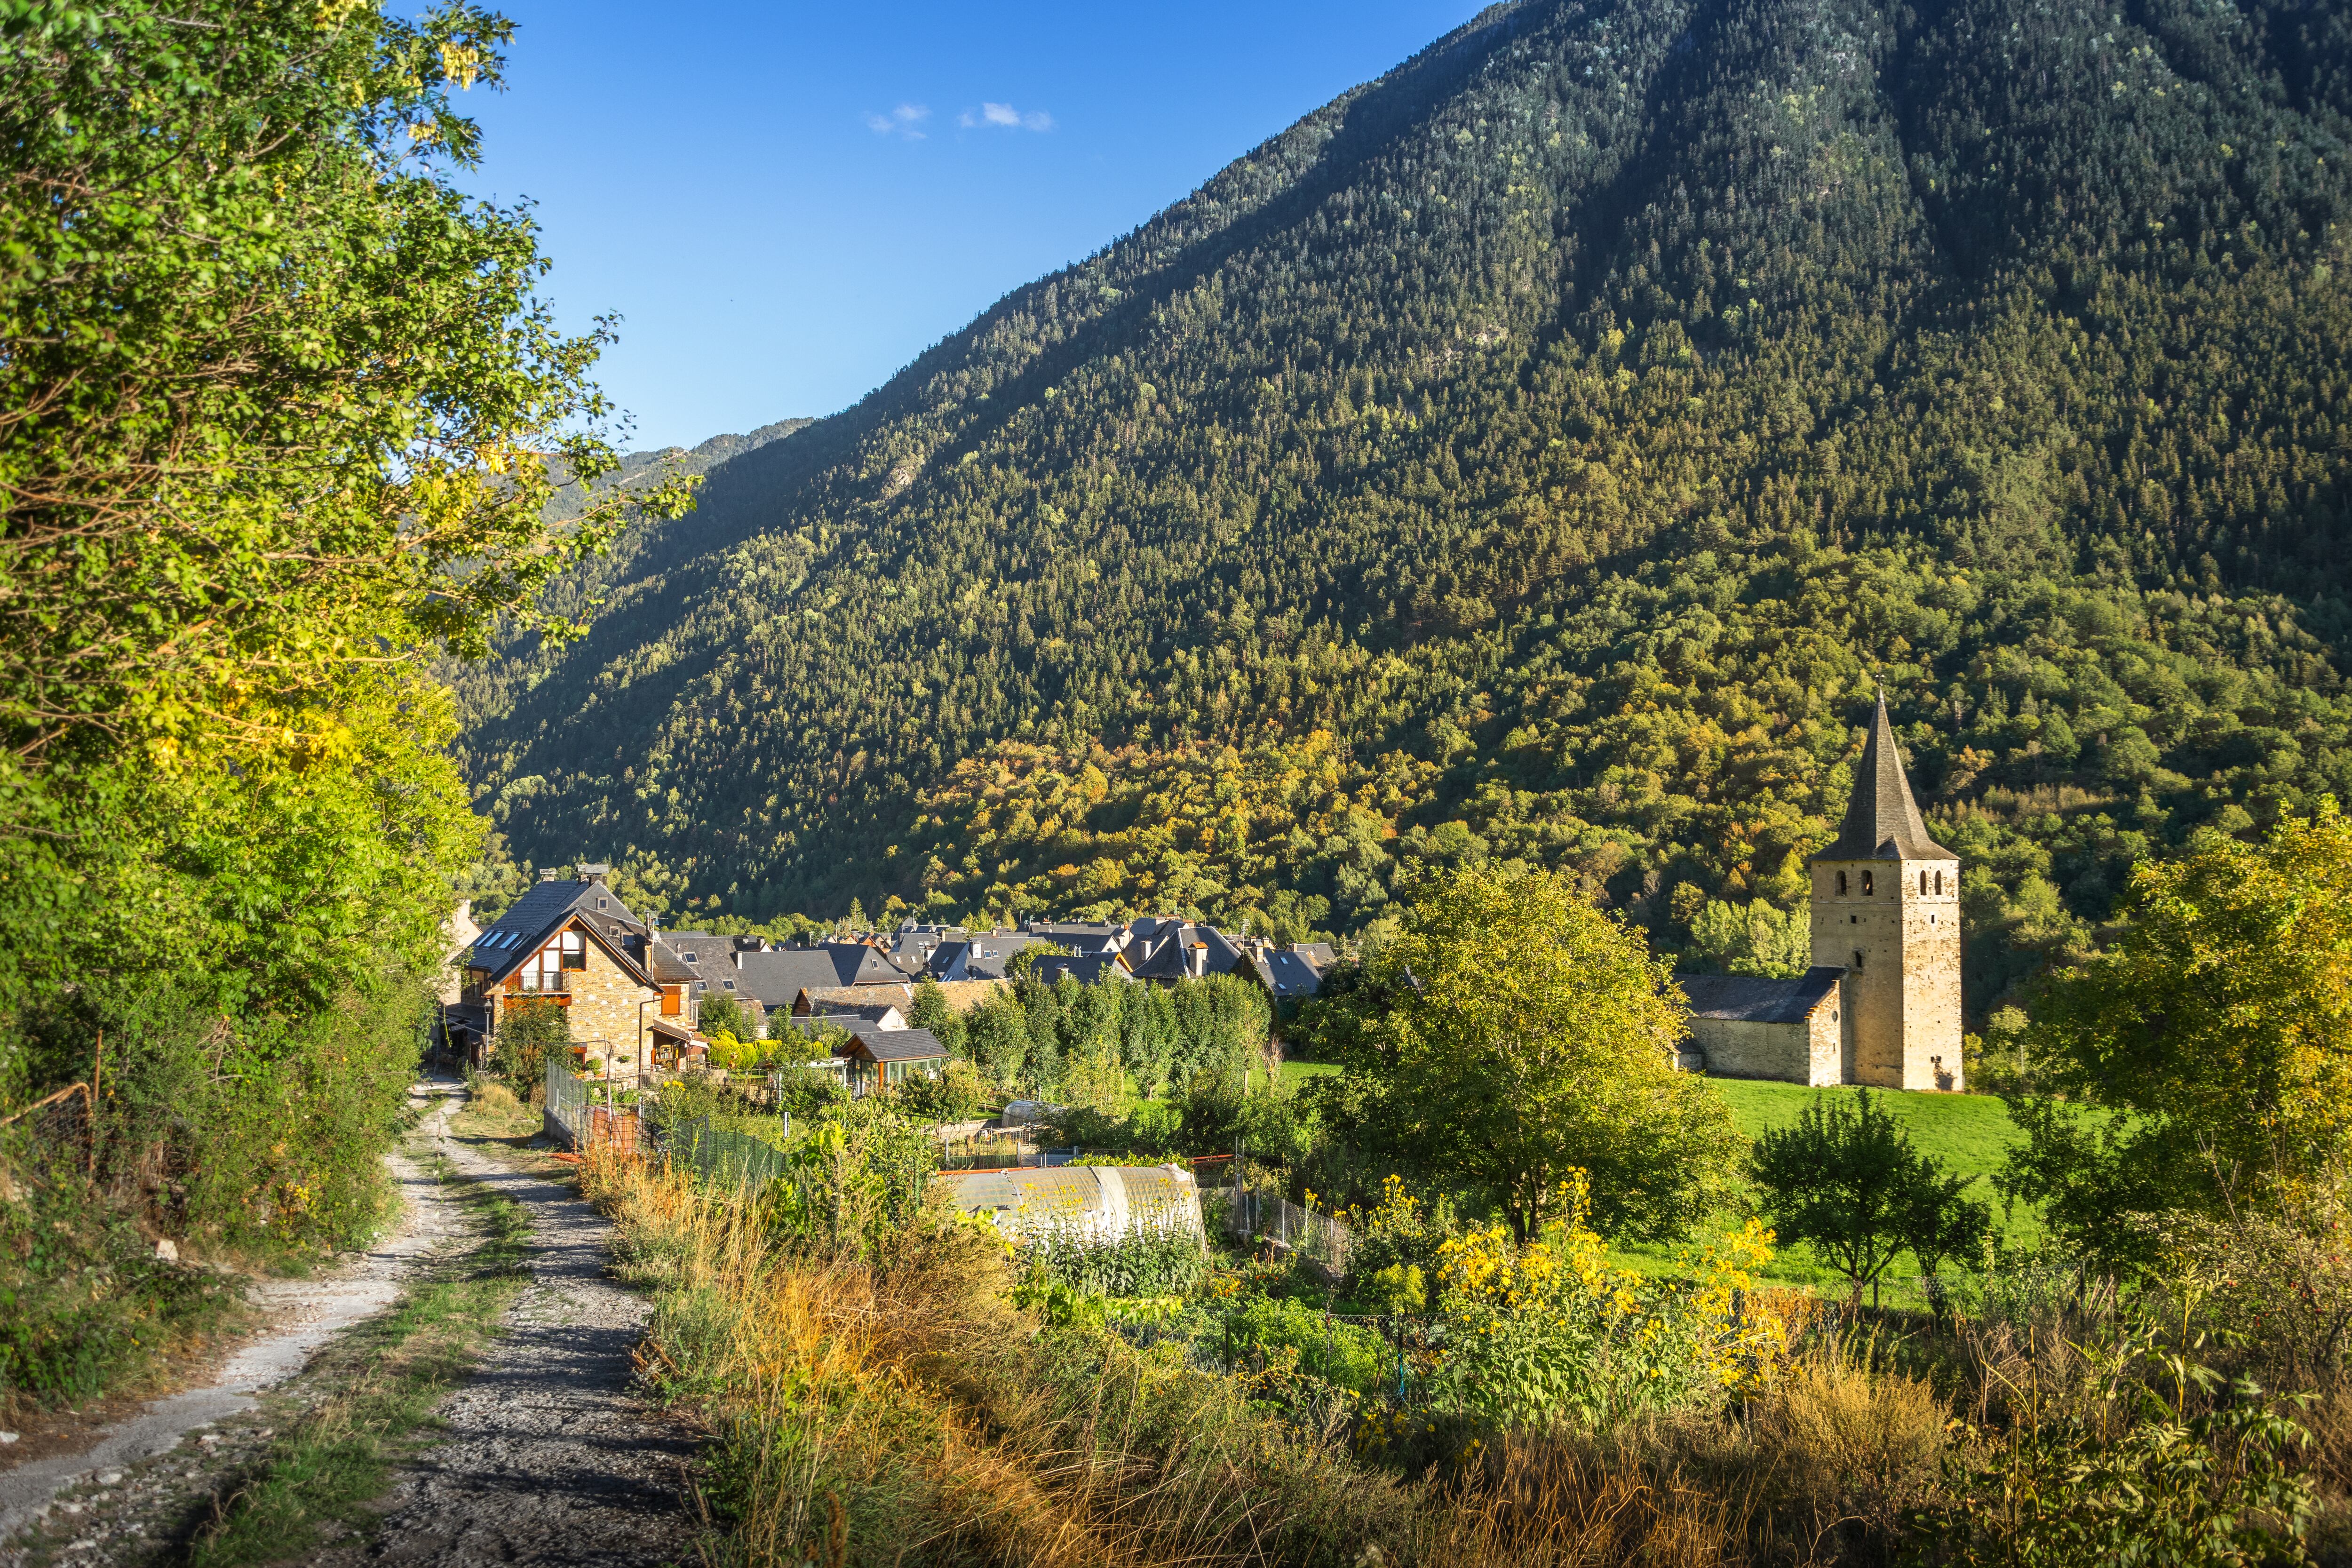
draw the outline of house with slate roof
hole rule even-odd
[[[1083,984],[1132,984],[1135,978],[1127,967],[1123,956],[1116,952],[1097,953],[1050,955],[1036,960],[1034,972],[1040,981],[1051,984],[1066,976]]]
[[[1812,1084],[1859,1084],[1906,1089],[1961,1089],[1959,868],[1957,855],[1930,837],[1908,783],[1882,695],[1856,771],[1853,794],[1837,838],[1809,860],[1811,967],[1800,977],[1678,976],[1692,1005],[1691,1033],[1709,1072]]]
[[[583,864],[569,880],[549,872],[478,937],[457,961],[463,975],[458,1001],[445,1009],[444,1026],[450,1041],[478,1067],[495,1053],[502,1022],[519,1006],[545,1003],[563,1008],[576,1055],[597,1056],[621,1069],[652,1064],[656,1037],[691,1038],[692,1019],[682,961],[664,953],[651,928],[630,912],[606,883],[608,867]]]
[[[848,1062],[848,1081],[853,1096],[902,1085],[917,1077],[936,1077],[944,1071],[949,1056],[945,1047],[928,1030],[910,1028],[887,1030],[861,1026],[851,1029],[849,1042],[836,1047],[835,1055]]]

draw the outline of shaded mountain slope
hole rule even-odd
[[[1503,6],[1289,129],[1105,252],[1013,294],[847,412],[715,467],[697,514],[653,531],[570,592],[605,599],[585,640],[469,676],[467,765],[520,854],[631,862],[678,903],[754,917],[891,896],[943,908],[1188,907],[1293,930],[1352,930],[1378,918],[1403,860],[1518,853],[1573,866],[1665,941],[1759,963],[1806,849],[1831,835],[1867,691],[1885,682],[1939,834],[1970,858],[1971,1003],[1989,1004],[2034,953],[2104,915],[2127,859],[2209,821],[2236,829],[2351,780],[2347,516],[2347,7],[1957,0],[1942,5],[1577,2]]]

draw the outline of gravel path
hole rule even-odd
[[[481,1370],[441,1407],[446,1436],[399,1477],[383,1502],[387,1516],[371,1545],[337,1547],[313,1560],[319,1568],[352,1568],[368,1563],[467,1568],[475,1564],[658,1564],[690,1562],[696,1557],[687,1474],[695,1446],[684,1433],[649,1418],[627,1393],[649,1303],[607,1279],[609,1226],[567,1187],[491,1158],[443,1131],[437,1146],[460,1172],[528,1209],[533,1222],[532,1281]]]
[[[423,1259],[463,1227],[435,1176],[412,1157],[413,1144],[387,1160],[404,1199],[400,1222],[377,1246],[352,1260],[312,1279],[258,1280],[247,1293],[273,1326],[235,1351],[207,1383],[154,1401],[99,1433],[94,1442],[78,1453],[51,1456],[0,1472],[0,1566],[17,1561],[10,1541],[58,1509],[68,1519],[106,1510],[106,1503],[131,1503],[137,1513],[169,1505],[199,1475],[173,1468],[133,1482],[137,1499],[116,1495],[127,1470],[177,1449],[188,1437],[191,1460],[213,1461],[218,1446],[234,1439],[207,1431],[257,1408],[258,1394],[295,1376],[332,1336],[388,1307]],[[462,1089],[436,1083],[411,1090],[413,1099],[436,1100],[425,1123],[428,1132],[438,1133]],[[60,1505],[59,1493],[79,1494]],[[135,1544],[136,1533],[116,1536]]]

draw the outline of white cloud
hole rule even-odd
[[[979,110],[965,110],[959,117],[959,124],[965,129],[988,128],[1013,128],[1042,132],[1052,130],[1055,124],[1050,114],[1041,110],[1019,111],[1012,104],[1001,102],[983,102]]]
[[[926,133],[919,128],[922,121],[929,118],[930,112],[927,106],[901,102],[889,114],[869,113],[865,118],[869,129],[878,135],[895,135],[906,140],[924,140]]]

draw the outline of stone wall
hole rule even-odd
[[[1767,1023],[1694,1016],[1689,1022],[1693,1039],[1703,1054],[1705,1068],[1711,1076],[1784,1081],[1820,1087],[1844,1082],[1841,995],[1832,992],[1803,1022]]]
[[[1803,1023],[1768,1023],[1694,1016],[1690,1020],[1691,1036],[1704,1055],[1706,1071],[1712,1076],[1806,1083],[1811,1081],[1807,1028]]]
[[[592,939],[587,944],[585,969],[566,973],[570,998],[569,1019],[572,1041],[616,1066],[633,1066],[639,1053],[640,1003],[652,1003],[643,1012],[649,1016],[658,1007],[659,989],[638,983]]]
[[[1816,862],[1811,868],[1812,963],[1844,967],[1842,1042],[1843,1081],[1876,1087],[1916,1089],[1960,1089],[1958,862],[1873,859],[1849,862]],[[1839,875],[1846,877],[1845,891],[1838,891]],[[1923,873],[1929,890],[1919,891]]]

